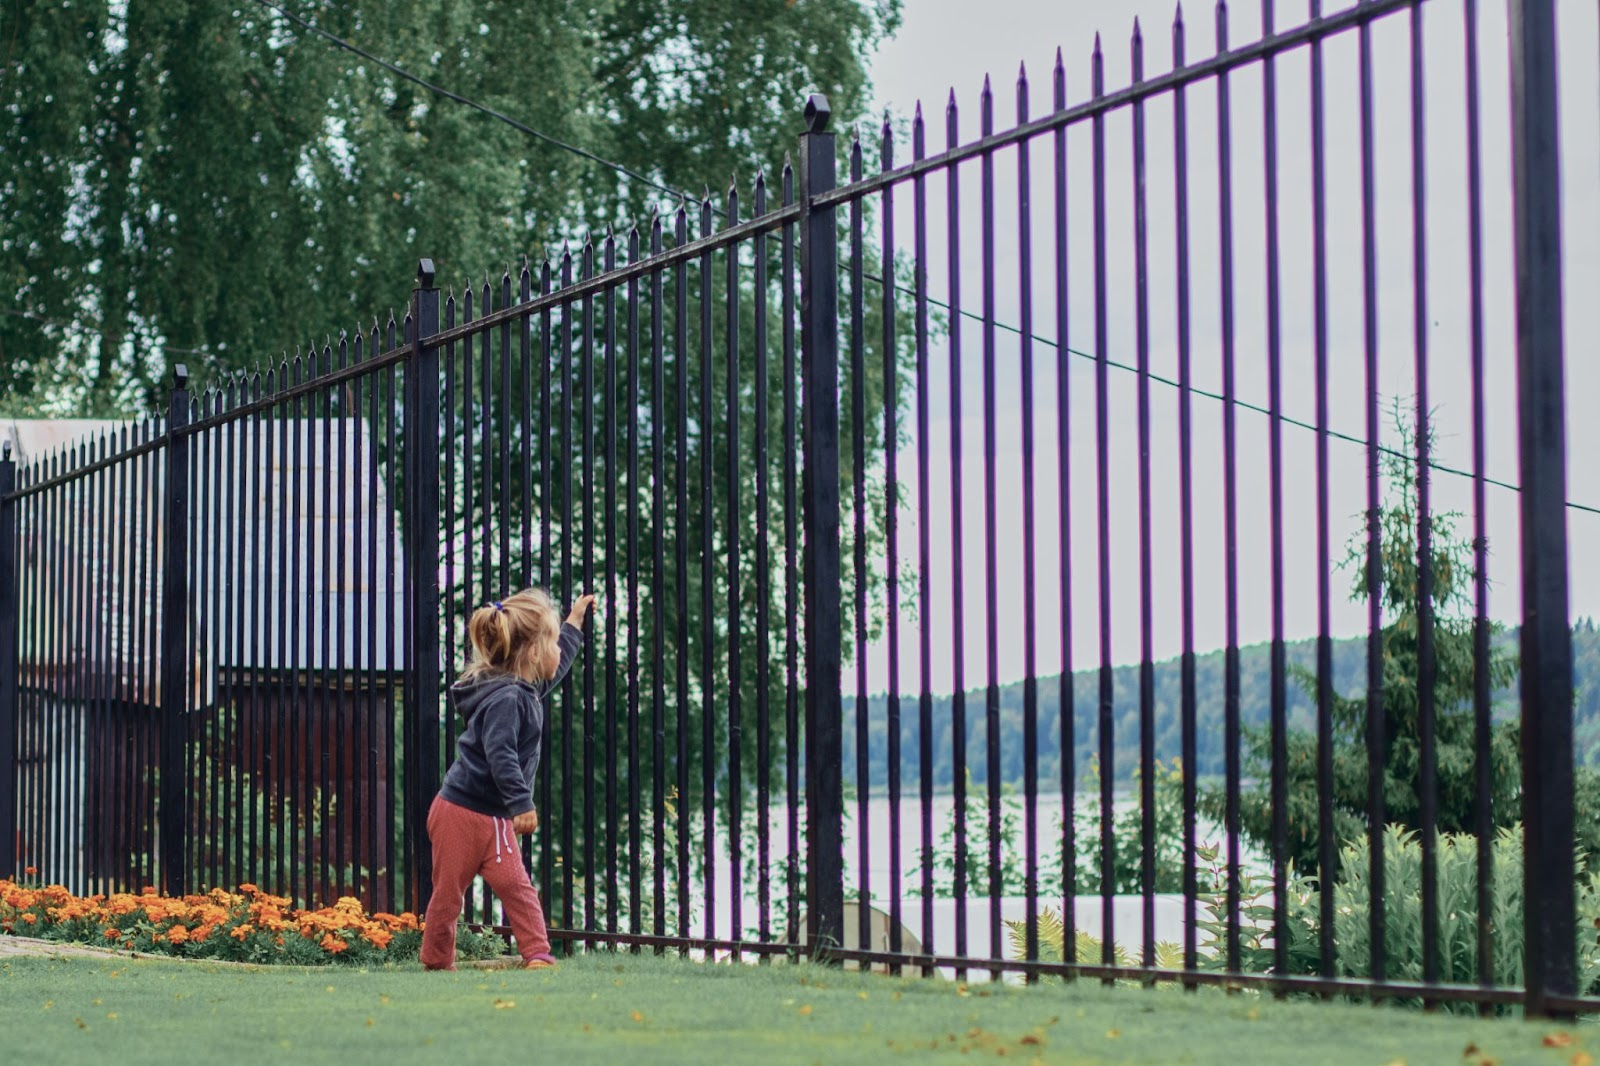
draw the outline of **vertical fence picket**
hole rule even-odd
[[[799,145],[801,343],[803,464],[804,580],[807,841],[807,942],[815,953],[843,943],[843,840],[841,654],[840,606],[838,373],[837,308],[837,241],[834,208],[815,208],[812,201],[835,186],[834,136],[827,132],[832,107],[820,93],[806,102],[806,126]]]

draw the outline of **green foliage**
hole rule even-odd
[[[0,388],[16,406],[88,414],[142,407],[172,361],[185,360],[203,381],[402,302],[418,256],[432,256],[447,272],[494,267],[570,233],[643,219],[655,194],[641,184],[418,87],[258,6],[85,0],[69,5],[8,6],[0,81],[0,259],[11,295],[0,307]],[[434,82],[675,188],[723,187],[733,175],[747,192],[758,164],[774,176],[801,126],[799,110],[807,91],[827,92],[839,127],[861,116],[868,99],[866,58],[899,20],[898,1],[814,0],[803,5],[689,0],[668,5],[624,2],[317,4],[297,0],[289,10]]]
[[[1048,962],[1075,962],[1098,964],[1104,961],[1103,942],[1081,929],[1075,930],[1074,942],[1075,950],[1071,960],[1065,956],[1066,931],[1063,917],[1057,910],[1046,907],[1037,915],[1038,960]],[[1154,968],[1165,970],[1178,970],[1184,967],[1183,947],[1176,943],[1160,941],[1155,944]],[[1028,958],[1028,924],[1026,920],[1006,920],[1013,957],[1023,959]],[[1113,945],[1112,965],[1123,967],[1141,966],[1143,959],[1130,954],[1120,945]]]
[[[1437,838],[1439,981],[1474,984],[1478,979],[1477,839],[1474,835],[1441,833]],[[1390,826],[1385,833],[1383,856],[1386,976],[1395,981],[1422,980],[1421,841],[1417,833]],[[1362,978],[1372,975],[1370,844],[1365,834],[1341,847],[1334,911],[1334,975]],[[1493,976],[1497,985],[1518,986],[1523,979],[1523,862],[1521,825],[1499,829],[1492,845],[1493,878],[1491,924],[1494,949]],[[1320,936],[1321,891],[1315,878],[1291,875],[1287,906],[1288,973],[1310,975],[1322,971]],[[1274,972],[1273,910],[1268,879],[1244,875],[1240,911],[1240,969],[1245,972]],[[1600,874],[1583,873],[1576,882],[1579,988],[1592,995],[1600,986]],[[1227,898],[1220,889],[1202,896],[1202,964],[1217,969],[1227,969],[1226,944]]]

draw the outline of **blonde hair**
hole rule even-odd
[[[526,678],[533,667],[544,660],[538,653],[556,644],[560,628],[559,614],[550,593],[541,588],[531,588],[517,592],[506,598],[478,608],[469,618],[468,631],[472,648],[471,660],[462,676],[463,681],[489,674],[509,673]]]

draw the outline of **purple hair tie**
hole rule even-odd
[[[492,605],[496,611],[503,611],[502,603],[498,601],[494,601]]]

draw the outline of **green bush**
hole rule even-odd
[[[1478,979],[1477,839],[1470,834],[1439,834],[1435,853],[1438,877],[1438,977],[1441,982],[1474,984]],[[1396,981],[1422,981],[1421,842],[1416,832],[1392,826],[1386,830],[1383,856],[1386,977]],[[1372,975],[1370,847],[1365,834],[1341,848],[1334,911],[1334,975],[1364,979]],[[1498,985],[1519,986],[1523,980],[1523,864],[1521,827],[1500,829],[1493,842],[1492,942],[1494,946],[1493,979]],[[1320,890],[1314,878],[1294,876],[1291,870],[1286,926],[1288,970],[1291,974],[1309,975],[1321,973]],[[1240,897],[1240,971],[1275,973],[1273,912],[1269,881],[1246,875]],[[1587,871],[1582,854],[1574,862],[1580,872],[1576,884],[1579,989],[1589,995],[1600,991],[1600,875]],[[1202,966],[1225,969],[1226,897],[1221,891],[1203,894]]]

